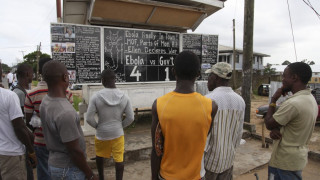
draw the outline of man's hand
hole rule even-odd
[[[37,165],[37,160],[35,152],[31,153],[28,154],[29,159],[27,159],[31,161],[28,161],[34,169]]]
[[[277,89],[277,90],[272,97],[271,100],[272,103],[274,103],[282,96],[280,95],[285,96],[288,94],[288,91],[283,88],[283,85],[282,87]]]
[[[272,129],[270,132],[270,138],[272,138],[274,140],[278,140],[282,138],[282,134],[281,134],[279,129]]]

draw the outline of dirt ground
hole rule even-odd
[[[143,161],[139,161],[132,163],[126,164],[125,167],[124,175],[123,179],[128,180],[147,180],[151,178],[150,160],[141,160]],[[265,165],[264,166],[257,168],[256,169],[249,172],[233,178],[235,179],[233,180],[256,180],[256,176],[253,174],[257,173],[259,180],[267,180],[268,178],[268,167],[269,166]],[[320,165],[320,162],[311,160],[309,158],[309,161],[302,174],[303,178],[303,179],[310,180],[318,180],[320,175],[319,169]],[[108,167],[104,169],[105,179],[115,179],[115,171],[114,167]]]
[[[138,180],[145,179],[150,179],[150,160],[142,160],[144,161],[139,161],[132,163],[126,164],[126,170],[124,174],[124,179]],[[257,118],[255,114],[258,107],[262,105],[268,104],[268,97],[260,96],[253,96],[251,104],[251,123],[256,124],[256,130],[257,134],[262,134],[262,127],[263,119]],[[317,179],[320,175],[319,170],[318,172],[320,166],[320,162],[310,159],[306,167],[303,172],[303,179],[313,180]],[[256,178],[254,174],[257,173],[260,180],[267,179],[267,175],[268,169],[267,165],[264,165],[253,170],[247,173],[241,175],[234,178],[236,180],[255,180]],[[316,151],[320,152],[320,126],[318,125],[316,126],[309,144],[309,150]],[[88,159],[95,158],[94,143],[94,137],[86,137],[87,153]],[[150,128],[150,124],[144,122],[144,124],[137,123],[133,128],[126,129],[125,132],[128,133],[141,130],[141,129]],[[109,179],[114,179],[114,167],[107,167],[105,170],[106,177]],[[265,136],[269,138],[269,131],[265,129]]]
[[[320,174],[319,171],[320,163],[319,161],[315,161],[311,159],[310,158],[307,165],[304,169],[302,175],[303,179],[310,180],[317,180]],[[260,180],[267,180],[268,178],[268,167],[269,166],[265,165],[261,167],[260,167],[245,174],[243,174],[233,179],[236,180],[256,180],[255,172],[257,174]]]

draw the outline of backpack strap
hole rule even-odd
[[[27,93],[25,89],[18,84],[12,88],[12,91],[14,91],[14,89],[20,89],[25,95],[26,97],[27,95]]]

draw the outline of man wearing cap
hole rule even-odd
[[[235,155],[235,149],[239,146],[242,135],[243,126],[245,109],[245,103],[242,97],[233,91],[228,85],[232,75],[232,70],[230,64],[223,62],[219,62],[205,72],[209,74],[207,87],[211,92],[205,96],[215,101],[218,106],[217,113],[213,121],[213,125],[210,133],[208,137],[204,155],[204,167],[206,171],[205,180],[228,180],[232,179],[233,169],[233,163]]]

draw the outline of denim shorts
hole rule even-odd
[[[48,170],[49,168],[49,173],[51,177],[52,180],[62,180],[60,179],[69,180],[85,180],[85,175],[80,169],[76,167],[72,167],[60,168],[54,167],[49,165]]]
[[[281,169],[268,166],[268,180],[302,180],[302,170],[297,171],[293,171],[283,170]]]

